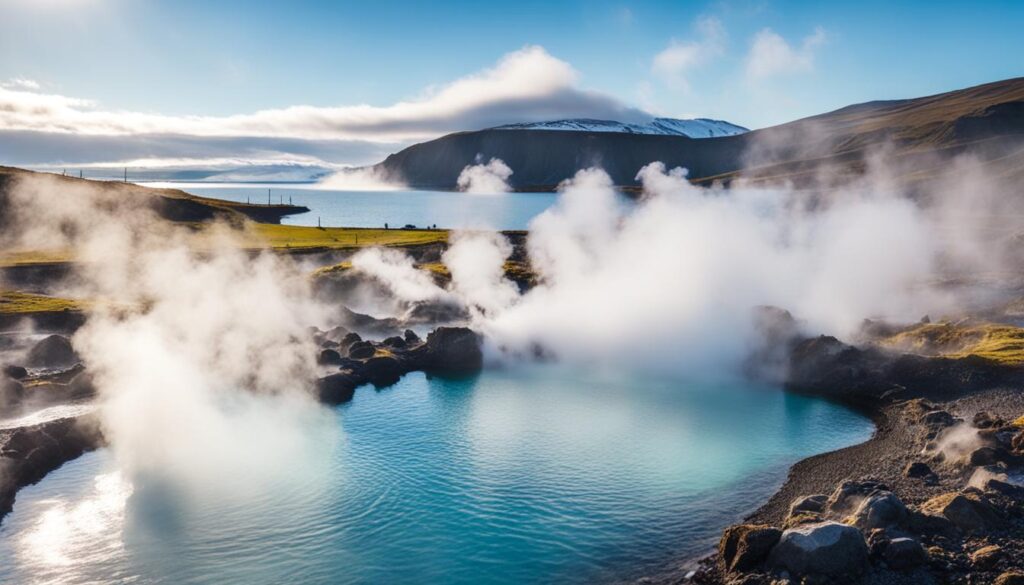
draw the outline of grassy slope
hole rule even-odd
[[[28,314],[52,312],[75,311],[83,309],[85,304],[75,300],[17,291],[0,291],[0,314]]]
[[[1024,365],[1024,328],[1009,325],[985,322],[970,322],[962,323],[940,322],[919,325],[891,336],[881,341],[882,345],[896,349],[924,355],[933,355],[957,358],[971,356],[979,356],[1004,365]]]
[[[277,250],[344,249],[351,249],[372,246],[414,246],[442,242],[446,242],[448,238],[448,230],[411,230],[363,228],[326,228],[264,224],[251,224],[249,229],[250,237],[248,241],[255,247],[266,247]]]

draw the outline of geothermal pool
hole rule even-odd
[[[401,190],[391,191],[319,190],[314,183],[279,183],[263,184],[241,183],[168,183],[141,183],[148,186],[176,188],[196,195],[240,202],[267,203],[268,188],[274,204],[282,201],[307,206],[311,212],[283,218],[282,223],[289,225],[317,226],[318,217],[324,227],[383,227],[386,222],[393,228],[410,224],[421,228],[436,224],[440,228],[464,229],[525,230],[531,219],[555,203],[558,197],[557,193],[512,193],[485,195],[471,195],[455,192]]]
[[[0,530],[0,583],[442,583],[585,583],[634,577],[708,550],[725,526],[750,511],[782,483],[789,465],[801,458],[868,439],[873,429],[868,420],[836,405],[741,382],[691,383],[574,371],[554,366],[538,366],[513,371],[491,370],[471,379],[446,379],[415,373],[383,391],[359,388],[353,401],[334,410],[339,430],[317,475],[326,481],[291,481],[257,496],[218,498],[209,502],[176,502],[174,489],[132,490],[108,450],[87,454],[19,493],[15,508]]]

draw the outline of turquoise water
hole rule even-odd
[[[315,183],[269,184],[154,183],[153,186],[172,187],[197,195],[241,202],[266,203],[269,189],[272,201],[308,206],[311,212],[285,218],[282,224],[316,226],[319,219],[324,227],[383,227],[386,222],[391,227],[401,227],[407,224],[423,227],[457,228],[511,230],[525,230],[530,220],[553,204],[558,196],[553,193],[514,193],[487,195],[473,195],[455,192],[421,191],[334,191],[314,189]]]
[[[470,379],[429,378],[416,372],[383,391],[361,388],[353,401],[334,410],[341,430],[331,450],[328,480],[263,494],[260,498],[176,507],[152,505],[175,496],[159,491],[129,493],[108,451],[85,455],[20,493],[14,511],[0,530],[0,583],[415,583],[419,584],[584,583],[618,580],[658,571],[709,549],[724,526],[752,510],[782,483],[788,466],[802,457],[866,440],[872,431],[869,421],[836,405],[744,383],[696,383],[628,378],[539,366],[512,371],[492,370]]]

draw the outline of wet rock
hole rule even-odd
[[[779,529],[764,525],[744,525],[731,526],[725,530],[718,546],[720,564],[725,572],[749,572],[762,564],[771,550],[778,542],[782,533]]]
[[[997,545],[989,545],[978,549],[970,554],[969,557],[974,566],[981,569],[990,569],[996,565],[1003,555],[1003,551],[1001,547]]]
[[[324,349],[319,355],[317,361],[321,365],[341,365],[343,357],[334,349]]]
[[[1000,465],[989,465],[976,468],[968,481],[967,485],[983,491],[987,489],[987,484],[992,480],[1007,481],[1008,479],[1005,466]]]
[[[429,334],[424,344],[406,353],[416,366],[425,370],[453,372],[472,372],[479,371],[482,367],[483,359],[481,338],[478,334],[468,328],[456,327],[439,327]]]
[[[897,570],[907,570],[925,564],[928,559],[928,555],[920,542],[915,539],[907,537],[897,537],[889,540],[884,547],[882,555],[887,565],[891,568]]]
[[[404,338],[407,344],[412,344],[419,343],[421,340],[419,336],[411,329],[406,329],[404,333]]]
[[[350,346],[348,350],[348,357],[355,359],[365,359],[373,357],[376,353],[376,349],[373,344],[367,341],[358,341]]]
[[[22,380],[28,376],[28,372],[24,367],[13,365],[8,365],[3,367],[3,374],[7,377],[13,380]]]
[[[901,499],[891,492],[885,491],[878,491],[864,498],[851,515],[849,519],[853,525],[865,530],[876,528],[882,528],[899,524],[907,517],[907,510]]]
[[[368,359],[363,366],[363,374],[369,382],[378,387],[383,387],[396,383],[404,372],[404,370],[398,360],[390,356],[379,356]]]
[[[60,419],[37,425],[9,430],[0,431],[0,482],[0,520],[11,511],[17,490],[24,486],[36,483],[48,473],[88,451],[94,450],[104,444],[98,421],[92,414],[81,417]]]
[[[360,378],[348,372],[343,372],[330,375],[319,379],[316,385],[316,391],[317,397],[320,401],[331,405],[335,405],[350,401],[353,398],[355,389],[361,382]]]
[[[382,341],[382,345],[386,347],[397,349],[403,349],[407,346],[405,339],[402,337],[396,336],[392,336],[387,338]]]
[[[825,522],[786,530],[769,555],[768,565],[777,571],[786,570],[798,578],[812,576],[825,576],[833,578],[850,578],[863,572],[868,562],[868,548],[860,531],[854,527],[834,522]]]
[[[1006,572],[999,575],[993,583],[993,585],[1024,585],[1024,572],[1012,571]]]
[[[1013,437],[1011,441],[1011,445],[1014,450],[1019,452],[1024,451],[1024,430],[1022,430]]]
[[[27,366],[37,368],[60,368],[72,366],[80,361],[70,342],[66,337],[59,335],[52,335],[42,340],[30,349],[25,360]]]
[[[967,533],[983,531],[998,525],[1000,520],[994,507],[984,498],[973,492],[949,493],[934,497],[926,502],[921,507],[921,512],[925,514],[944,518],[960,529]]]

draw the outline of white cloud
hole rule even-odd
[[[809,72],[813,70],[815,53],[826,40],[826,32],[819,26],[813,33],[805,38],[797,49],[781,36],[769,28],[765,28],[755,35],[746,63],[747,78],[755,80],[780,75]]]
[[[36,81],[31,79],[19,77],[8,79],[6,82],[0,83],[0,87],[22,90],[36,91],[41,88],[40,84]]]
[[[301,105],[229,116],[173,116],[132,111],[105,110],[92,101],[60,95],[29,92],[23,87],[0,87],[0,130],[13,130],[106,136],[161,134],[209,137],[236,137],[240,136],[330,140],[358,140],[374,142],[393,142],[420,140],[452,131],[474,129],[514,122],[539,121],[562,117],[586,117],[641,121],[650,117],[606,95],[579,88],[579,74],[567,63],[552,56],[539,46],[529,46],[506,55],[492,67],[425,92],[417,98],[387,106],[355,105],[327,107]]]
[[[698,20],[697,27],[700,40],[682,42],[675,39],[671,40],[668,46],[653,58],[651,70],[654,75],[671,88],[688,92],[690,86],[687,76],[692,70],[703,65],[723,52],[725,40],[725,31],[720,21],[712,16]]]

